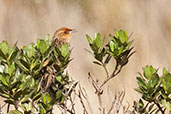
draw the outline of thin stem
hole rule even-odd
[[[74,102],[70,94],[69,98],[70,97],[71,106],[71,110],[72,110],[74,114],[76,113],[75,109],[74,105],[75,106]]]
[[[106,67],[106,63],[105,65],[102,61],[102,65],[106,73],[108,79],[109,76],[109,73]]]
[[[83,112],[84,110],[83,114],[88,114],[88,112],[83,101],[82,97],[81,96],[81,92],[79,90],[78,96],[80,100],[81,104],[83,108]]]
[[[92,114],[93,114],[93,113],[90,103],[88,99],[88,96],[85,89],[80,87],[82,86],[79,84],[79,88],[81,93],[83,97],[86,101],[91,113]],[[83,93],[83,91],[84,91],[84,92]]]
[[[10,104],[8,103],[7,109],[7,113],[9,113]]]
[[[120,67],[120,69],[117,71],[117,66],[115,67],[115,69],[113,72],[109,77],[104,80],[104,82],[101,84],[100,88],[102,88],[111,79],[120,73],[120,72],[121,71],[122,67]],[[117,71],[117,72],[116,71]]]
[[[99,93],[97,93],[99,104],[100,106],[100,110],[101,114],[104,114],[104,111],[102,103],[101,94]]]
[[[156,103],[157,108],[158,107],[162,114],[166,113],[164,112],[166,111],[162,110],[162,108],[159,103],[155,100],[153,101],[155,105]]]

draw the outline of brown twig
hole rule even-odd
[[[88,112],[86,108],[83,100],[81,95],[81,91],[79,89],[78,94],[78,96],[80,100],[81,104],[83,108],[83,114],[88,114]]]
[[[106,63],[105,65],[103,62],[101,63],[106,73],[108,79],[109,76],[109,73],[106,67]]]
[[[103,89],[102,91],[98,85],[98,80],[95,81],[91,75],[89,71],[88,76],[89,74],[89,80],[91,84],[92,84],[96,91],[95,94],[96,94],[98,98],[99,104],[100,108],[99,106],[100,112],[101,114],[105,114],[105,109],[103,107],[102,98],[101,100],[101,96],[103,93]]]
[[[85,89],[80,87],[82,86],[79,84],[79,88],[81,93],[83,97],[86,101],[91,114],[93,114],[93,113],[89,100],[88,101],[88,96]],[[84,92],[83,93],[83,91],[84,91]]]
[[[73,101],[72,96],[68,96],[70,97],[71,107],[71,109],[74,114],[76,114],[75,107],[74,108],[75,104],[74,101],[73,103],[74,99]]]
[[[112,101],[111,107],[110,108],[107,114],[110,114],[114,108],[115,103],[117,98],[116,97],[118,96],[115,95]]]
[[[74,85],[71,85],[67,92],[66,94],[65,92],[65,97],[64,104],[59,104],[60,107],[58,107],[62,114],[66,114],[68,112],[71,114],[76,114],[75,108],[75,104],[73,98],[72,97],[72,93],[75,92],[76,84],[77,86],[78,82],[74,83],[72,84]],[[72,105],[70,106],[68,106],[68,103]]]
[[[122,105],[124,109],[124,107],[122,103],[125,95],[125,91],[120,91],[122,92],[117,91],[114,96],[114,97],[112,101],[111,107],[109,109],[107,114],[111,114],[113,110],[114,112],[112,113],[116,114],[116,113],[119,114],[119,112],[121,108]],[[108,94],[109,96],[109,93]],[[125,114],[125,113],[124,112],[124,114]]]
[[[120,73],[120,72],[122,68],[121,66],[118,71],[118,66],[116,66],[113,72],[110,76],[106,78],[100,86],[101,89],[109,80],[110,80]]]
[[[153,100],[155,101],[153,101],[154,103],[159,109],[162,114],[165,114],[165,112],[157,101]]]

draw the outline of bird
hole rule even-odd
[[[57,49],[58,48],[59,48],[63,45],[65,44],[69,44],[70,38],[71,40],[72,33],[77,32],[76,29],[71,29],[66,27],[62,27],[62,28],[57,29],[55,33],[53,34],[52,41],[53,42],[55,41]],[[44,79],[46,80],[45,89],[46,90],[48,89],[51,84],[53,79],[53,77],[52,73],[53,75],[52,70],[54,68],[51,68],[51,71],[50,69],[48,74],[50,75],[45,75]],[[48,58],[47,62],[46,60],[44,66],[46,66],[49,62],[50,61]],[[58,61],[59,65],[61,64],[59,60],[57,58],[57,63]]]
[[[68,45],[71,38],[72,33],[77,32],[76,29],[71,29],[66,27],[62,27],[62,28],[57,29],[52,38],[52,41],[56,40],[56,45],[58,48],[62,46],[61,45],[68,43]]]

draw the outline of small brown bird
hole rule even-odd
[[[77,31],[75,29],[71,29],[66,27],[61,27],[63,28],[59,28],[54,34],[52,38],[52,41],[56,40],[56,46],[59,47],[63,44],[68,43],[69,43],[69,42],[71,38],[71,34]]]
[[[71,38],[71,34],[75,32],[78,32],[74,29],[67,28],[65,27],[61,27],[63,28],[59,28],[54,34],[52,38],[52,41],[56,40],[56,45],[58,49],[59,47],[60,49],[61,45],[68,43],[69,43],[69,42]],[[51,84],[53,79],[53,75],[52,74],[54,73],[50,73],[53,71],[49,72],[49,75],[45,75],[46,85],[45,86],[45,90],[47,90]],[[49,60],[48,60],[46,61],[45,62],[45,67],[49,62]],[[61,63],[59,62],[61,61],[57,60],[59,64]]]

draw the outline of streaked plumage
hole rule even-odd
[[[76,32],[76,30],[74,29],[67,28],[65,27],[61,27],[63,28],[59,28],[54,34],[52,38],[52,41],[56,40],[56,45],[58,49],[59,47],[60,49],[61,45],[68,43],[69,43],[69,42],[71,38],[71,34],[74,32]],[[45,75],[45,91],[48,89],[51,84],[53,79],[53,75],[51,74],[54,74],[50,72],[48,75]],[[59,63],[61,62],[58,60],[56,60],[60,62]],[[51,70],[52,72],[53,67]]]

